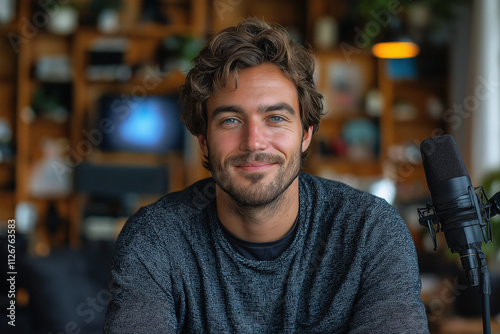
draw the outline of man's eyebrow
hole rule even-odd
[[[263,113],[268,112],[270,112],[282,110],[287,111],[290,115],[295,115],[296,113],[292,106],[287,103],[283,102],[275,104],[259,106],[258,111]]]
[[[217,107],[213,110],[211,118],[214,119],[219,114],[225,112],[239,113],[243,113],[243,109],[241,107],[234,105],[222,105]]]
[[[295,115],[296,113],[292,106],[287,103],[284,102],[270,105],[262,105],[257,108],[260,113],[264,113],[282,110],[287,111],[290,115]],[[217,107],[213,110],[211,118],[214,119],[220,114],[226,112],[236,113],[240,114],[244,112],[243,108],[237,105],[222,105]]]

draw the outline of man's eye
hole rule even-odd
[[[221,122],[224,124],[234,124],[238,122],[239,121],[235,118],[229,118],[225,119]]]
[[[285,118],[281,116],[275,115],[276,116],[272,116],[268,119],[272,122],[280,122],[285,120]]]

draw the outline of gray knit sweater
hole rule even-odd
[[[112,271],[111,299],[106,316],[105,333],[361,333],[428,333],[425,309],[419,297],[420,283],[415,248],[406,225],[394,209],[383,200],[340,183],[319,178],[306,174],[299,174],[300,204],[296,235],[289,247],[276,259],[271,261],[250,260],[242,256],[231,246],[218,223],[215,205],[215,186],[212,179],[203,180],[180,192],[168,194],[157,202],[142,209],[127,222],[119,236]]]

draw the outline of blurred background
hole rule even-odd
[[[284,26],[298,43],[311,45],[317,58],[316,85],[325,97],[326,115],[313,139],[305,171],[319,176],[339,180],[382,197],[395,206],[407,223],[417,247],[423,286],[422,293],[432,333],[482,333],[479,290],[467,286],[459,258],[448,249],[442,232],[437,234],[438,248],[435,252],[427,229],[419,225],[417,211],[430,201],[419,149],[421,140],[444,133],[453,135],[475,186],[483,185],[489,197],[500,190],[500,3],[496,0],[335,0],[129,0],[44,0],[30,1],[0,0],[0,229],[2,272],[0,300],[2,333],[101,333],[107,302],[109,265],[116,237],[129,215],[168,192],[177,191],[208,175],[201,165],[201,154],[196,141],[179,122],[178,91],[194,57],[210,35],[251,15]],[[492,283],[491,311],[493,331],[500,332],[500,221],[492,219],[493,241],[484,246]],[[411,48],[402,55],[375,53],[373,47],[389,41],[409,41]],[[12,320],[11,303],[15,299],[15,327],[7,323]]]

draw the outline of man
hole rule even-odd
[[[183,119],[187,127],[198,139],[212,177],[194,184],[181,192],[169,194],[131,217],[123,229],[118,241],[112,272],[113,286],[104,329],[108,333],[428,333],[425,311],[419,297],[420,285],[415,249],[407,227],[395,210],[383,200],[340,183],[300,173],[307,149],[323,112],[320,94],[315,90],[313,81],[314,59],[311,53],[291,40],[283,29],[255,19],[247,19],[236,27],[227,29],[213,36],[197,58],[182,88]]]

